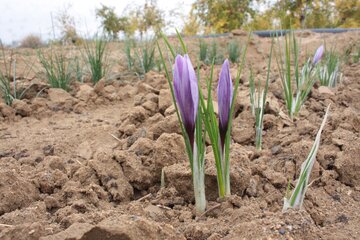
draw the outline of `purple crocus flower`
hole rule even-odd
[[[324,46],[322,45],[317,49],[312,61],[313,65],[316,65],[321,59],[324,52]]]
[[[219,78],[218,86],[217,90],[218,100],[219,122],[219,128],[222,150],[225,142],[226,131],[227,133],[231,104],[233,91],[233,87],[230,72],[229,65],[229,61],[226,59],[223,64],[222,67]]]
[[[198,83],[196,75],[188,55],[186,53],[184,56],[178,55],[176,56],[173,74],[174,84],[174,92],[177,104],[179,108],[182,119],[184,126],[189,138],[192,149],[194,145],[194,140],[195,126],[198,108],[199,93],[198,92]]]

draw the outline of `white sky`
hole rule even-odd
[[[51,12],[54,17],[60,11],[70,4],[70,15],[75,18],[76,28],[81,35],[88,35],[100,31],[100,23],[95,14],[95,9],[100,7],[102,3],[107,6],[114,7],[117,14],[121,15],[125,8],[144,4],[145,0],[72,0],[0,0],[1,11],[0,14],[0,38],[3,43],[9,44],[13,41],[17,41],[31,33],[39,35],[45,40],[50,39],[53,35],[52,31]],[[165,11],[175,9],[183,14],[187,14],[190,10],[193,0],[157,0],[158,7]]]

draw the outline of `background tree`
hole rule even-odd
[[[192,10],[194,14],[198,16],[201,25],[204,29],[204,32],[207,33],[215,32],[217,33],[228,32],[232,30],[240,28],[247,19],[254,14],[254,11],[251,9],[250,4],[253,0],[241,0],[243,1],[235,0],[196,0],[192,6]]]
[[[276,2],[269,6],[265,12],[255,15],[253,21],[249,24],[252,29],[270,29],[274,27],[274,22],[282,22],[282,28],[291,28],[295,29],[304,28],[316,28],[351,27],[360,27],[360,1],[356,0],[282,0]]]
[[[336,8],[338,12],[337,25],[341,27],[353,27],[355,28],[360,26],[360,1],[356,0],[336,0],[335,3],[335,8]]]
[[[126,35],[130,35],[133,33],[131,28],[129,28],[130,23],[128,17],[122,16],[124,17],[120,17],[116,15],[114,8],[109,7],[104,5],[99,9],[96,9],[96,16],[101,19],[101,22],[104,32],[108,35],[113,39],[117,39],[120,32],[124,32]]]
[[[273,15],[282,21],[284,28],[309,28],[330,27],[334,27],[333,14],[335,10],[333,7],[333,0],[283,0],[274,4],[273,10],[276,14]]]
[[[71,5],[66,5],[60,10],[56,13],[55,18],[55,25],[60,32],[61,38],[60,36],[60,40],[64,43],[63,44],[75,43],[80,39],[77,33],[76,29],[75,20],[73,16],[69,14],[71,7]]]
[[[201,30],[205,33],[218,33],[229,32],[234,29],[241,28],[256,30],[262,30],[278,28],[290,29],[311,28],[360,27],[360,0],[277,0],[279,1],[267,0],[195,0],[184,26],[183,32],[190,35],[196,34]]]
[[[151,30],[156,34],[158,34],[164,26],[165,24],[163,12],[157,7],[157,3],[156,0],[149,0],[151,1],[146,1],[144,5],[142,6],[138,6],[135,10],[131,11],[130,24],[132,29],[135,29],[139,31],[141,38],[150,30]]]
[[[193,36],[200,32],[200,25],[199,20],[195,14],[194,13],[193,9],[192,9],[189,14],[188,19],[184,24],[184,26],[181,32],[187,36]]]

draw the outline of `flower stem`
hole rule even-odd
[[[230,169],[228,166],[228,171],[226,172],[225,179],[226,177],[225,182],[225,196],[229,196],[231,195],[230,180],[230,174],[229,169]]]
[[[194,191],[195,201],[196,213],[202,213],[205,211],[206,205],[205,191],[204,176],[204,171],[199,169],[199,170],[196,174],[194,171],[193,179]]]
[[[256,127],[256,144],[255,142],[256,148],[257,150],[261,150],[262,140],[262,128],[260,127]]]
[[[193,180],[194,190],[195,202],[196,214],[200,214],[204,212],[206,207],[205,186],[204,179],[204,163],[203,159],[200,160],[198,156],[196,143],[195,145],[194,143],[193,160]]]

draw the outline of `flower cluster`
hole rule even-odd
[[[214,119],[215,115],[212,106],[205,106],[204,98],[201,91],[199,91],[198,82],[193,66],[188,55],[186,53],[184,56],[176,55],[173,71],[173,90],[177,108],[179,109],[181,121],[185,134],[185,138],[189,145],[189,158],[191,161],[192,168],[194,189],[197,207],[200,212],[204,210],[205,205],[204,176],[204,162],[203,158],[204,154],[198,149],[204,149],[202,142],[196,139],[206,139],[202,131],[199,121],[203,121],[212,143],[217,161],[218,177],[220,177],[219,181],[219,191],[220,197],[224,197],[225,193],[230,194],[229,172],[228,170],[229,160],[226,156],[226,145],[230,141],[226,141],[226,137],[229,130],[229,126],[231,114],[231,109],[234,89],[230,73],[230,68],[229,61],[225,60],[220,71],[217,91],[218,99],[219,119],[218,124],[208,119]],[[203,119],[198,111],[200,110],[204,116]],[[202,99],[202,104],[199,103]],[[199,101],[199,94],[201,99]],[[201,109],[198,107],[201,105]]]
[[[236,97],[247,48],[242,51],[242,57],[235,80],[231,78],[229,61],[227,59],[223,62],[218,79],[217,91],[218,117],[215,112],[212,97],[212,87],[214,72],[214,58],[209,77],[206,82],[207,98],[206,100],[199,83],[200,74],[195,71],[182,38],[178,32],[183,54],[176,54],[165,35],[163,38],[173,58],[172,76],[168,70],[160,46],[158,45],[159,52],[171,92],[174,105],[184,140],[191,167],[196,209],[198,213],[203,213],[206,208],[205,185],[205,139],[210,141],[214,156],[217,175],[219,197],[223,198],[230,195],[230,151],[232,119]],[[290,36],[285,38],[285,55],[276,58],[285,93],[285,102],[291,117],[299,111],[314,83],[314,73],[323,55],[324,47],[320,46],[317,50],[312,60],[308,60],[299,72],[299,54],[294,34],[292,40]],[[257,103],[255,107],[255,87],[254,80],[250,80],[252,110],[256,118],[256,148],[261,150],[261,138],[263,127],[263,119],[270,76],[271,60],[274,42],[273,38],[270,53],[265,87],[260,93],[260,81],[258,85]],[[308,158],[301,173],[301,180],[291,196],[285,199],[284,209],[301,205],[309,176],[319,143],[321,132],[326,120],[325,116],[311,154]],[[295,65],[295,78],[296,88],[294,92],[292,86],[292,75],[290,65],[293,61]],[[290,58],[293,52],[294,57]],[[284,52],[279,51],[280,55]]]

